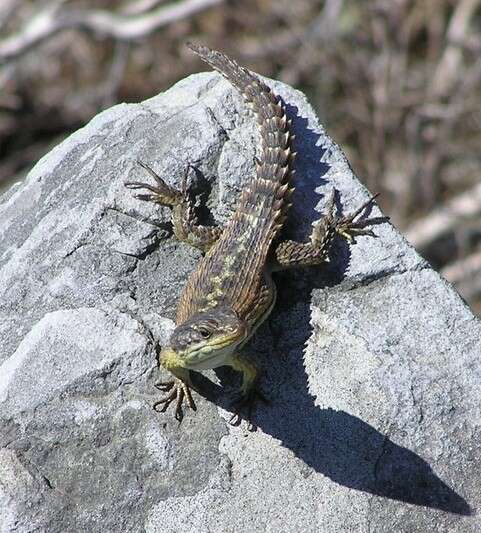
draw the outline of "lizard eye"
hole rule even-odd
[[[206,339],[210,337],[211,336],[211,332],[207,329],[203,327],[202,327],[198,329],[198,330],[202,337]]]

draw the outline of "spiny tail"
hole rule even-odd
[[[257,172],[256,179],[247,184],[241,196],[235,219],[245,215],[256,218],[258,227],[263,225],[264,240],[258,235],[260,241],[265,240],[266,246],[282,226],[289,206],[289,197],[295,189],[289,185],[289,179],[294,172],[292,168],[295,154],[292,150],[292,142],[295,137],[288,132],[290,124],[280,98],[273,94],[270,88],[256,76],[223,54],[204,46],[187,43],[187,45],[207,63],[222,74],[225,78],[237,88],[256,115],[260,129],[262,154],[257,163]]]

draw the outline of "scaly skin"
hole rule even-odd
[[[195,410],[195,404],[191,394],[190,370],[197,371],[228,365],[243,374],[243,380],[233,419],[239,420],[239,409],[244,406],[250,407],[256,397],[262,397],[255,387],[258,373],[256,367],[243,353],[243,347],[270,312],[275,302],[275,288],[270,275],[271,271],[301,265],[321,264],[327,260],[335,234],[352,241],[356,235],[374,235],[366,226],[382,222],[386,218],[358,219],[372,200],[363,205],[349,217],[339,217],[334,214],[334,193],[328,203],[327,213],[313,230],[309,243],[283,242],[272,245],[285,220],[293,187],[289,183],[294,172],[292,167],[295,155],[292,148],[293,135],[289,131],[290,124],[281,101],[259,78],[220,52],[189,44],[190,48],[231,82],[252,108],[257,118],[261,136],[261,156],[257,162],[256,177],[248,182],[240,198],[239,205],[225,228],[199,226],[186,187],[180,192],[168,185],[145,164],[141,164],[157,182],[156,186],[135,182],[125,184],[132,189],[146,188],[151,193],[136,195],[139,199],[151,201],[171,207],[174,232],[177,238],[201,249],[205,254],[188,280],[179,301],[176,318],[176,326],[169,343],[159,354],[159,363],[173,374],[174,379],[157,386],[168,394],[159,400],[154,407],[161,406],[163,412],[175,401],[175,416],[180,421],[183,416],[182,408],[184,401]]]

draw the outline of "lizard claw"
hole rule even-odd
[[[267,405],[269,402],[266,397],[262,394],[258,388],[253,387],[246,393],[241,395],[233,401],[231,406],[233,413],[229,421],[232,426],[239,426],[243,418],[244,418],[249,422],[248,431],[255,431],[256,428],[251,420],[252,411],[255,403],[259,400]],[[241,414],[245,407],[247,411],[247,416],[243,417]]]
[[[189,407],[195,411],[196,407],[195,403],[193,399],[189,385],[177,378],[164,382],[159,382],[154,385],[156,388],[168,394],[157,401],[153,404],[153,410],[164,413],[175,400],[176,404],[174,414],[175,417],[180,423],[184,417],[182,407],[185,400]],[[162,406],[161,409],[157,407]]]
[[[361,218],[368,210],[373,203],[375,199],[380,194],[374,194],[369,200],[364,203],[350,215],[338,217],[335,218],[335,229],[338,234],[353,244],[357,236],[364,235],[376,237],[376,235],[368,226],[380,224],[389,220],[389,217],[384,216],[380,217]]]
[[[148,194],[134,194],[135,198],[145,201],[149,201],[163,205],[172,207],[181,203],[185,195],[184,186],[185,188],[184,180],[182,185],[183,189],[181,192],[167,184],[153,169],[146,164],[138,160],[139,165],[146,170],[155,181],[156,185],[135,181],[124,183],[125,187],[131,190],[143,189],[151,192]]]

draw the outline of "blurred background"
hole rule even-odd
[[[381,192],[380,205],[423,256],[451,282],[479,315],[481,306],[481,0],[11,0],[0,0],[0,191],[22,178],[40,157],[100,111],[118,102],[137,102],[156,94],[190,73],[208,69],[182,45],[190,38],[220,49],[255,71],[290,84],[306,93],[328,131],[346,152],[356,174],[372,192]]]

